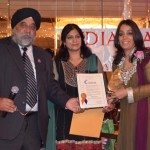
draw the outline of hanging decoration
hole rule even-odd
[[[146,28],[149,28],[150,26],[150,18],[149,13],[150,13],[148,8],[148,13],[146,19],[145,23],[146,21]]]
[[[124,1],[124,5],[123,14],[122,12],[123,18],[124,20],[128,19],[132,19],[132,4],[131,0],[126,0]]]
[[[147,11],[146,24],[146,28],[150,28],[150,13],[149,4],[149,0],[147,0]]]
[[[11,34],[11,22],[10,24],[11,20],[10,22],[11,17],[10,10],[11,4],[10,0],[8,0],[7,7],[8,14],[7,27],[7,36],[10,36]]]

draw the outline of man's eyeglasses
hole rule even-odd
[[[27,30],[28,29],[32,31],[36,31],[36,25],[35,24],[29,25],[28,25],[24,22],[20,22],[22,23],[18,24],[21,29],[23,29]]]

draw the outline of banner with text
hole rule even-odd
[[[83,30],[85,37],[85,41],[88,46],[92,49],[92,52],[96,54],[102,63],[104,71],[111,71],[112,65],[113,57],[115,54],[115,49],[113,43],[114,45],[114,37],[116,29],[83,29]],[[149,28],[147,29],[141,29],[142,34],[143,36],[144,42],[146,47],[150,47],[150,30]]]

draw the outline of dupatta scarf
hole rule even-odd
[[[138,150],[146,150],[147,148],[147,140],[148,124],[148,99],[147,97],[140,99],[137,105],[137,113],[136,124],[135,141],[135,149]],[[141,85],[147,84],[148,82],[144,73],[145,70],[144,69],[147,63],[149,62],[150,58],[150,50],[146,50],[144,51],[145,57],[142,61],[138,61],[137,64],[138,83],[139,87]]]

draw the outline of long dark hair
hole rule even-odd
[[[80,54],[82,58],[86,58],[90,56],[92,53],[90,49],[90,48],[87,47],[84,40],[84,36],[83,32],[78,25],[74,24],[67,24],[63,29],[61,33],[61,42],[62,42],[60,46],[59,50],[56,55],[55,59],[58,60],[62,60],[67,61],[69,58],[69,53],[67,48],[64,44],[64,43],[66,40],[67,34],[71,31],[75,29],[77,30],[80,35],[82,43],[81,46],[81,52]]]
[[[133,39],[135,44],[136,49],[135,52],[139,50],[142,51],[145,49],[144,44],[144,42],[142,34],[139,28],[135,22],[129,19],[125,20],[122,20],[119,24],[117,28],[116,33],[114,39],[114,45],[116,49],[117,49],[115,58],[113,62],[114,65],[118,65],[119,64],[121,60],[124,55],[124,51],[122,47],[120,46],[119,41],[119,35],[120,29],[122,25],[127,25],[131,27],[133,35]],[[134,56],[135,58],[134,53],[131,57],[130,61],[133,62]]]

